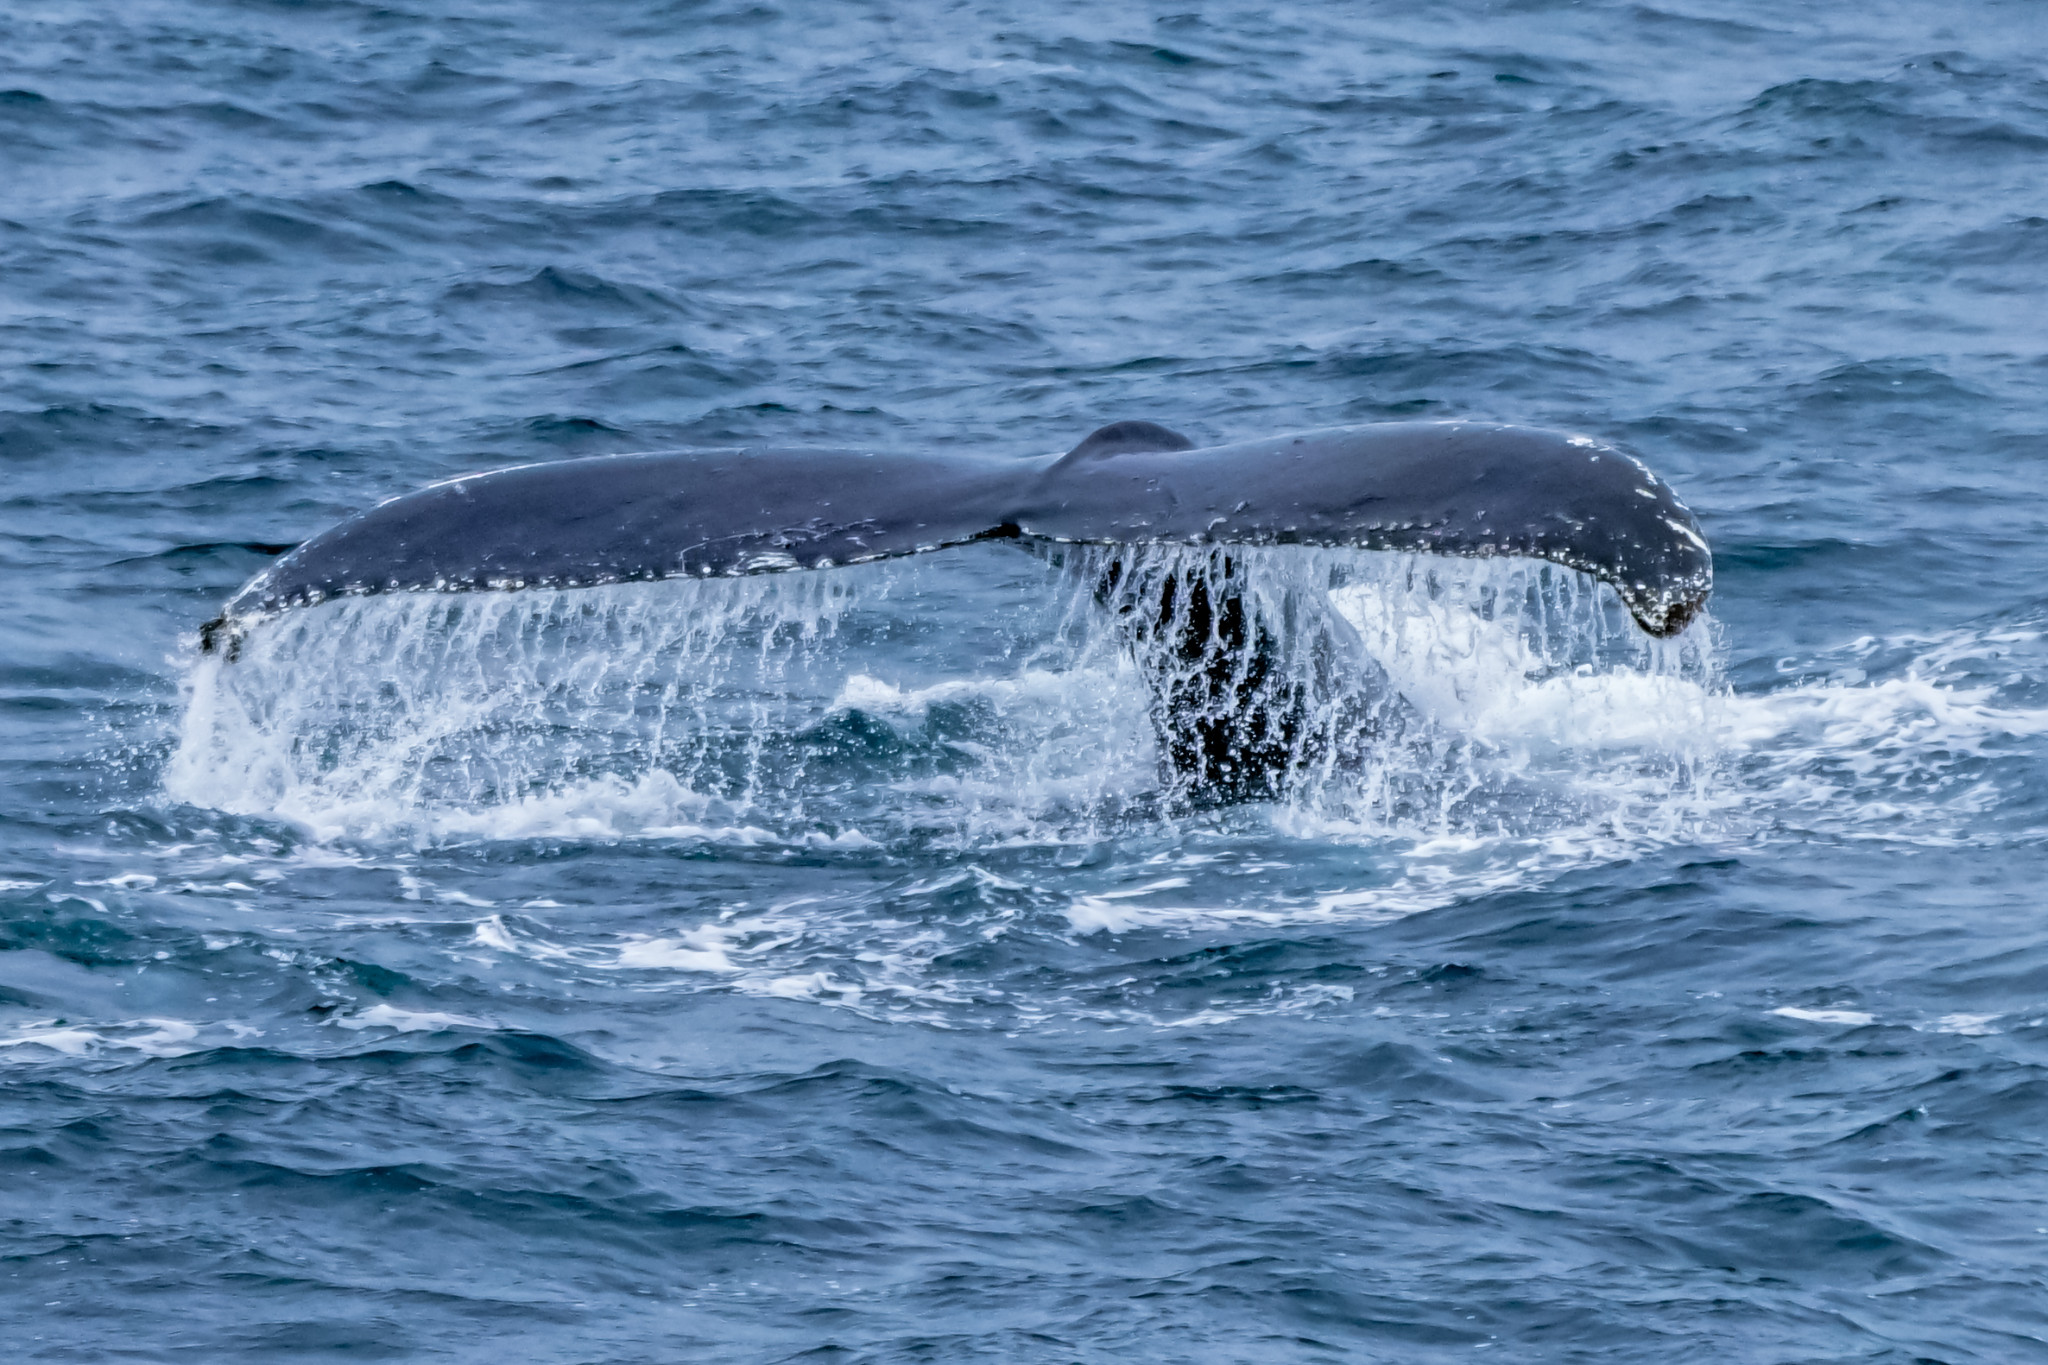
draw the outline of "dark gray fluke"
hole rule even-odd
[[[451,480],[391,499],[306,541],[253,579],[201,633],[209,650],[271,613],[345,594],[555,587],[818,568],[906,555],[982,539],[1024,537],[1080,543],[1295,544],[1468,556],[1521,555],[1557,562],[1611,585],[1648,634],[1675,635],[1701,610],[1712,588],[1711,554],[1692,513],[1637,459],[1593,439],[1544,430],[1468,422],[1406,423],[1335,428],[1202,448],[1152,422],[1124,421],[1101,428],[1064,455],[1025,459],[781,448],[696,450],[608,456],[516,467]]]

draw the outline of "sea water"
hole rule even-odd
[[[2048,12],[2032,4],[1481,3],[1137,9],[1057,4],[37,4],[0,13],[0,563],[0,1336],[22,1361],[2048,1361],[2048,612],[2039,274],[2048,254]],[[842,570],[577,590],[340,599],[258,625],[232,660],[199,652],[196,628],[278,552],[355,510],[438,478],[542,458],[746,442],[1041,456],[1118,417],[1160,420],[1205,443],[1339,423],[1467,416],[1582,430],[1636,449],[1698,513],[1717,554],[1713,611],[1671,642],[1636,633],[1610,592],[1555,565],[1264,547],[1231,567],[1312,705],[1281,799],[1215,808],[1162,764],[1157,654],[1098,596],[1107,550],[997,542]],[[1206,550],[1153,548],[1132,561],[1157,579],[1219,572]]]

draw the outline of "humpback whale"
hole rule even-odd
[[[266,617],[341,595],[504,590],[819,569],[896,557],[984,540],[1140,547],[1166,545],[1216,546],[1213,570],[1191,578],[1147,576],[1113,556],[1094,591],[1162,661],[1157,713],[1167,761],[1195,787],[1228,799],[1270,795],[1297,743],[1302,696],[1269,680],[1275,640],[1245,614],[1236,546],[1295,545],[1549,560],[1609,584],[1646,634],[1675,636],[1701,611],[1712,589],[1712,554],[1693,514],[1638,458],[1590,437],[1528,427],[1464,421],[1355,425],[1203,447],[1152,421],[1120,421],[1100,428],[1065,453],[1026,459],[865,449],[721,448],[623,454],[517,466],[448,480],[390,499],[305,541],[258,574],[201,631],[202,648],[232,657],[243,634]]]

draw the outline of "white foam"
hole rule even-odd
[[[445,1030],[461,1028],[486,1029],[492,1026],[486,1021],[469,1016],[434,1011],[408,1011],[383,1002],[348,1015],[337,1016],[329,1022],[348,1031],[381,1027],[402,1033]]]
[[[1990,1026],[2002,1016],[1996,1013],[1986,1014],[1957,1013],[1943,1016],[1935,1021],[1933,1027],[1937,1032],[1967,1036],[1985,1036],[1999,1032]]]
[[[1141,887],[1078,897],[1066,910],[1067,921],[1077,933],[1085,934],[1097,932],[1123,933],[1140,927],[1169,923],[1183,923],[1209,912],[1183,907],[1137,905],[1134,898],[1168,890],[1177,890],[1188,885],[1187,878],[1169,878]]]
[[[828,973],[820,972],[780,977],[752,985],[752,993],[794,1000],[820,1000],[834,1004],[851,1005],[858,1004],[866,992],[861,986],[838,981]]]
[[[474,941],[480,946],[502,952],[517,952],[518,948],[500,915],[491,915],[477,924],[473,932]]]
[[[204,1026],[176,1019],[152,1018],[91,1026],[58,1024],[54,1021],[22,1026],[0,1038],[0,1054],[22,1060],[42,1051],[75,1058],[98,1058],[126,1051],[153,1058],[167,1058],[188,1055],[219,1044],[220,1040],[200,1042]],[[260,1031],[243,1026],[221,1025],[235,1040],[260,1035]]]
[[[10,1036],[0,1037],[0,1048],[39,1048],[71,1056],[84,1056],[100,1047],[105,1041],[103,1035],[94,1030],[76,1027],[31,1026]]]
[[[733,932],[728,927],[711,925],[688,931],[678,936],[629,939],[617,952],[616,963],[619,967],[634,969],[667,969],[694,972],[733,973],[740,971],[729,956]]]
[[[1867,1012],[1843,1009],[1814,1009],[1786,1006],[1771,1010],[1772,1014],[1801,1021],[1851,1027],[1869,1026],[1875,1022],[1875,1016]]]

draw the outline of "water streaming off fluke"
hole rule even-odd
[[[1516,830],[1608,820],[1697,784],[1712,741],[1704,716],[1715,686],[1706,628],[1660,642],[1636,632],[1609,590],[1546,564],[1281,548],[1235,549],[971,546],[916,560],[827,571],[570,590],[344,599],[283,616],[252,633],[233,663],[209,656],[192,665],[186,719],[164,785],[181,802],[299,822],[324,835],[457,839],[563,834],[816,842],[1085,840],[1134,822],[1187,820],[1205,803],[1163,756],[1189,722],[1173,705],[1177,678],[1244,667],[1249,651],[1213,632],[1204,657],[1177,657],[1181,627],[1161,628],[1157,603],[1184,622],[1193,583],[1236,592],[1271,668],[1258,693],[1290,697],[1301,719],[1284,737],[1277,814],[1364,836]]]

